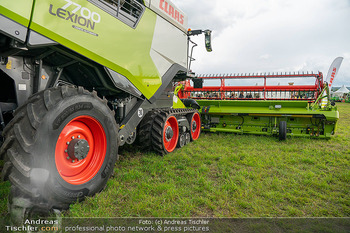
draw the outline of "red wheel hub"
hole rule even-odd
[[[163,139],[164,147],[167,152],[172,152],[176,147],[178,141],[179,135],[178,123],[176,117],[172,116],[170,116],[166,122],[163,129]]]
[[[190,125],[191,130],[191,134],[192,140],[197,140],[199,137],[200,133],[201,121],[200,116],[197,112],[193,114],[191,121],[191,127]]]
[[[56,144],[55,155],[55,161],[57,170],[61,177],[67,182],[71,184],[78,185],[85,183],[92,179],[100,169],[104,161],[106,153],[107,143],[105,131],[99,121],[90,116],[79,116],[70,121],[63,129],[60,134]]]

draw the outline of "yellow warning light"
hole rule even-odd
[[[40,77],[44,80],[47,78],[45,77],[47,76],[43,75]]]
[[[12,69],[12,61],[10,60],[9,59],[6,65],[6,69],[10,69],[8,70]]]

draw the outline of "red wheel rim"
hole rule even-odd
[[[79,116],[70,121],[63,129],[60,134],[56,144],[55,155],[55,161],[57,170],[61,177],[67,182],[74,185],[79,185],[87,182],[95,176],[100,169],[104,161],[106,152],[107,144],[105,132],[101,124],[95,118],[88,116]],[[80,160],[70,158],[67,151],[68,147],[68,143],[71,143],[73,139],[86,140],[90,148],[85,158]]]
[[[191,131],[191,136],[192,140],[197,140],[199,137],[200,133],[201,121],[200,116],[197,112],[193,114],[191,122],[191,127],[190,125]],[[193,125],[195,124],[196,125],[195,130],[193,126]]]
[[[172,116],[170,117],[169,117],[164,126],[163,131],[163,137],[164,147],[167,152],[172,152],[176,147],[178,141],[179,135],[178,123],[176,117]],[[170,127],[173,132],[171,139],[167,138],[166,134],[167,132],[168,127]]]

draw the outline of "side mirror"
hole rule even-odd
[[[211,39],[211,32],[213,31],[207,30],[204,31],[205,37],[205,45],[207,52],[212,52]]]

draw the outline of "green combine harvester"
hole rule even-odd
[[[92,196],[104,189],[118,158],[118,147],[139,142],[143,149],[152,150],[162,155],[169,153],[199,138],[201,130],[264,134],[279,134],[282,140],[289,134],[319,137],[328,137],[334,133],[339,112],[328,101],[324,107],[320,105],[321,100],[327,99],[327,89],[320,74],[316,77],[317,85],[299,91],[305,96],[298,100],[289,100],[270,98],[265,85],[262,89],[223,90],[219,89],[206,90],[201,87],[190,88],[190,80],[200,84],[203,77],[196,78],[189,68],[192,61],[191,36],[204,34],[207,52],[211,51],[211,30],[187,30],[187,16],[169,0],[1,0],[0,8],[0,155],[3,160],[2,180],[10,180],[9,210],[14,220],[18,222],[37,213],[48,213],[69,208],[70,204],[87,196]],[[259,98],[252,97],[242,100],[235,96],[240,91],[250,95],[260,94]],[[213,97],[202,96],[207,92],[213,92]],[[234,92],[233,98],[226,97]]]
[[[169,153],[193,140],[197,140],[200,134],[200,116],[196,109],[186,108],[174,94],[173,87],[175,82],[182,81],[189,77],[187,72],[188,54],[188,38],[192,33],[199,34],[205,32],[207,50],[210,51],[210,30],[187,32],[187,16],[169,0],[1,0],[0,5],[0,86],[0,156],[5,160],[2,168],[2,180],[9,180],[12,186],[9,198],[9,211],[18,221],[37,212],[50,212],[69,208],[70,204],[87,196],[92,196],[103,189],[112,173],[118,156],[118,147],[128,144],[133,144],[137,139],[144,149],[150,149],[162,155]]]

